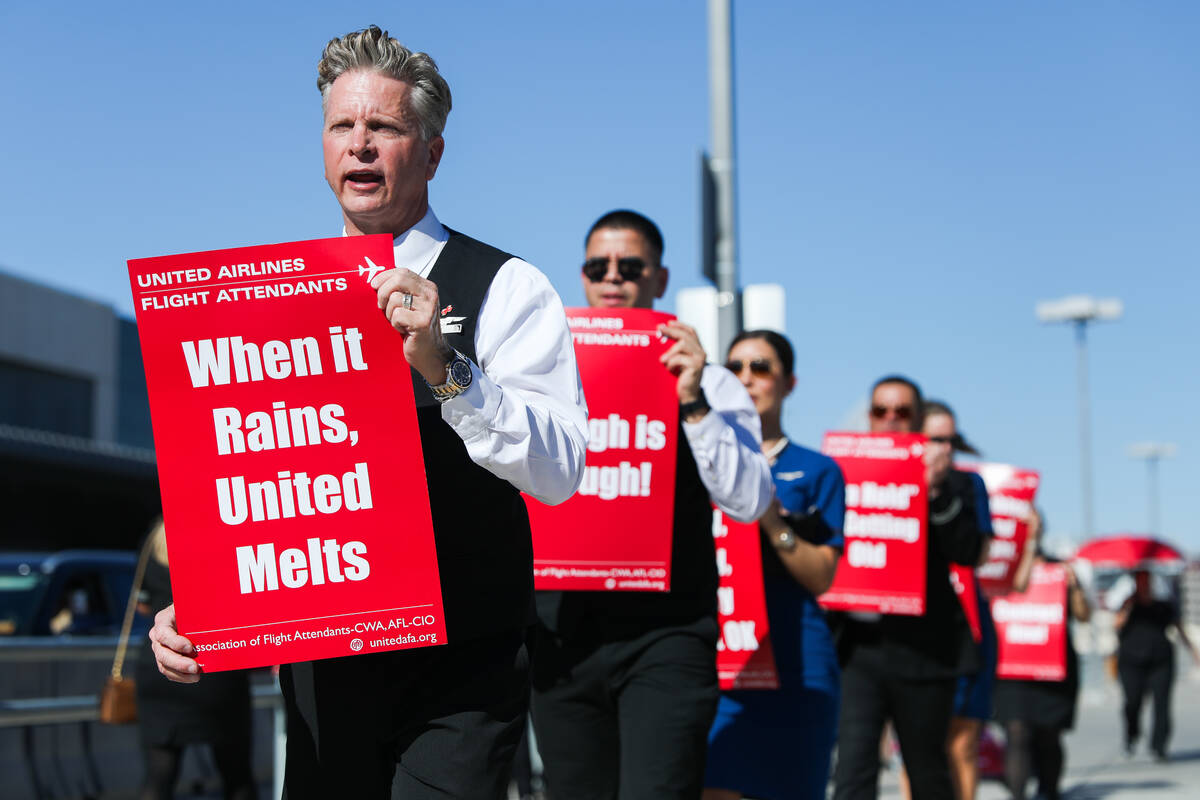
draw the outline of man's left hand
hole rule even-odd
[[[371,285],[377,292],[377,303],[390,323],[404,338],[404,354],[407,361],[431,386],[446,382],[446,368],[452,357],[452,350],[446,343],[441,333],[438,288],[434,283],[405,268],[395,268],[376,275],[371,281]],[[411,296],[411,307],[406,307],[405,295]]]
[[[791,529],[785,519],[787,513],[783,508],[778,497],[774,497],[767,510],[759,519],[760,530],[773,543],[774,539],[783,531]]]
[[[678,377],[677,386],[678,399],[681,404],[691,403],[699,399],[701,392],[701,377],[706,361],[706,355],[695,330],[677,320],[659,325],[657,330],[659,334],[676,341],[660,358],[660,362],[664,364],[670,372]]]

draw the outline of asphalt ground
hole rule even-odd
[[[1179,672],[1173,694],[1173,731],[1167,763],[1155,762],[1148,751],[1145,734],[1149,729],[1151,711],[1148,702],[1143,710],[1143,737],[1133,757],[1125,757],[1122,746],[1122,699],[1118,684],[1105,676],[1099,659],[1083,658],[1083,680],[1075,728],[1064,736],[1067,766],[1061,785],[1063,798],[1071,800],[1197,800],[1200,796],[1200,673],[1184,652],[1179,651]],[[982,781],[977,800],[1007,800],[1012,796],[1000,782]],[[881,784],[880,798],[899,798],[895,771],[885,772]],[[1033,797],[1034,786],[1031,780],[1028,796]]]
[[[1153,761],[1144,742],[1132,758],[1125,757],[1121,745],[1121,695],[1118,685],[1105,676],[1099,658],[1082,658],[1083,680],[1075,729],[1064,736],[1067,766],[1062,784],[1063,796],[1071,800],[1170,800],[1177,798],[1200,800],[1200,672],[1181,651],[1173,701],[1174,732],[1170,746],[1170,758],[1165,764]],[[82,788],[77,753],[78,726],[53,726],[38,732],[39,771],[52,787],[48,796],[58,798],[96,797]],[[115,786],[135,786],[140,769],[134,725],[102,729],[93,743],[108,790],[100,793],[102,800],[133,800],[135,793]],[[22,781],[28,766],[18,729],[0,734],[0,767],[6,776],[0,797],[21,800],[34,797]],[[178,798],[220,798],[215,772],[203,751],[191,750]],[[259,711],[254,722],[261,799],[270,797],[269,753],[271,720],[267,711]],[[1008,800],[1009,794],[1001,782],[985,780],[980,787],[977,800]],[[894,768],[882,773],[880,798],[900,797]],[[1143,730],[1148,730],[1150,709],[1146,703]],[[55,752],[57,757],[46,761],[44,753]]]

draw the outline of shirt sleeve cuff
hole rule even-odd
[[[489,422],[497,416],[502,392],[475,363],[469,361],[473,376],[471,386],[463,393],[447,400],[441,407],[442,419],[452,427],[464,442],[470,442],[485,434],[489,428]]]
[[[725,426],[724,421],[720,419],[715,409],[710,408],[708,412],[698,421],[694,423],[683,421],[682,426],[689,443],[691,446],[701,445],[708,441],[715,441],[719,438],[722,431]]]

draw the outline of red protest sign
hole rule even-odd
[[[561,505],[548,506],[526,496],[533,540],[535,589],[542,590],[669,591],[678,425],[676,379],[658,360],[672,343],[657,335],[657,326],[675,318],[671,315],[644,309],[566,309],[589,413],[589,439],[584,476],[578,492]]]
[[[759,523],[739,523],[725,516],[721,511],[714,509],[713,529],[719,578],[718,599],[718,620],[720,635],[717,646],[717,669],[721,689],[776,689],[780,686],[772,649],[765,597]]]
[[[367,279],[394,262],[391,236],[361,236],[130,260],[129,271],[146,373],[178,623],[197,648],[202,669],[214,671],[446,643],[438,570],[410,374],[399,337],[379,312]]]
[[[1007,464],[976,462],[957,463],[955,468],[977,472],[982,478],[987,489],[994,536],[989,549],[987,561],[977,569],[977,576],[984,592],[990,596],[1011,590],[1016,567],[1024,550],[1028,534],[1028,518],[1033,508],[1034,499],[1039,483],[1039,475],[1036,471],[1018,468]]]
[[[1065,568],[1060,564],[1035,564],[1032,569],[1028,590],[1023,594],[1012,593],[994,598],[991,605],[998,641],[997,677],[1008,679],[1027,679],[1047,681],[1062,681],[1066,676],[1067,618],[1067,578]]]
[[[925,613],[927,493],[924,466],[925,437],[914,433],[826,433],[821,451],[836,460],[846,480],[845,556],[840,560],[832,587],[818,599],[827,608],[910,615]]]
[[[974,568],[956,564],[950,564],[950,582],[962,607],[974,640],[979,643],[982,639],[981,616],[979,606],[979,599]]]

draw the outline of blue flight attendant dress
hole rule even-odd
[[[983,593],[978,579],[974,582],[979,618],[981,640],[978,644],[980,667],[979,672],[959,678],[955,696],[953,716],[984,721],[991,719],[993,711],[993,700],[998,653],[997,635],[990,609],[990,601]],[[976,515],[981,532],[989,537],[994,535],[986,485],[978,473],[968,472],[974,492],[976,503]]]
[[[832,751],[836,741],[840,691],[840,675],[833,638],[817,599],[790,575],[773,546],[762,540],[765,593],[771,640],[780,681],[780,690],[739,690],[722,692],[714,724],[711,729],[704,787],[734,790],[761,800],[825,799]],[[777,494],[798,539],[842,549],[846,486],[840,469],[831,458],[789,442],[770,466]]]

